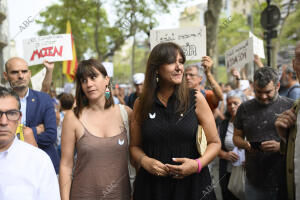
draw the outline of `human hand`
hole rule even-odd
[[[293,108],[290,109],[285,111],[279,115],[275,122],[275,126],[277,131],[282,138],[285,138],[287,133],[287,130],[294,125],[295,125],[296,117],[296,116],[295,112]]]
[[[263,68],[263,63],[262,63],[260,58],[256,53],[254,56],[254,61],[257,66],[261,68],[262,66]]]
[[[140,162],[142,167],[147,171],[152,174],[158,176],[167,176],[169,174],[169,170],[168,167],[159,161],[155,159],[144,156],[141,160]]]
[[[260,147],[262,151],[269,152],[278,152],[280,148],[280,142],[278,142],[274,140],[269,140],[271,141],[265,141],[261,143],[261,147]]]
[[[204,67],[205,71],[205,73],[210,73],[211,71],[212,65],[213,67],[213,62],[211,58],[208,56],[203,56],[201,61],[202,63],[201,65]]]
[[[35,140],[33,131],[32,130],[30,127],[23,126],[22,131],[23,131],[24,141],[32,145],[37,147],[37,144]]]
[[[236,162],[239,158],[238,154],[237,154],[232,151],[228,151],[230,152],[227,152],[226,156],[226,160],[233,162]]]
[[[173,158],[173,161],[176,162],[181,163],[181,165],[176,165],[166,164],[169,170],[169,174],[174,176],[172,177],[175,178],[180,179],[185,177],[189,175],[197,172],[198,170],[198,165],[197,161],[192,159],[186,158]]]
[[[46,68],[47,71],[53,71],[54,69],[54,62],[49,62],[46,60],[45,59],[43,63]]]
[[[37,134],[40,134],[45,131],[44,125],[42,124],[38,124],[40,125],[36,126]]]
[[[232,68],[231,71],[232,76],[236,78],[236,79],[240,79],[241,75],[240,77],[240,73],[236,68]]]

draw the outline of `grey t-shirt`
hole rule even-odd
[[[271,140],[275,140],[279,142],[280,140],[279,136],[274,125],[277,115],[288,109],[292,107],[294,101],[285,97],[278,96],[278,98],[273,102],[267,105],[261,104],[255,99],[250,100],[240,105],[237,112],[234,123],[234,127],[239,130],[243,131],[244,136],[251,142],[261,142]],[[284,157],[278,152],[275,153],[258,151],[259,152],[250,152],[246,151],[246,175],[251,184],[261,188],[274,188],[279,186],[279,182],[283,181],[279,175],[283,173],[284,169]]]

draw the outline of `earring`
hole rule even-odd
[[[159,81],[159,76],[160,75],[156,74],[156,80],[157,84]]]
[[[110,97],[110,91],[107,85],[106,87],[105,94],[105,98],[108,100]]]

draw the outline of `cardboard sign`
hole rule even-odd
[[[102,62],[102,63],[106,70],[109,77],[113,77],[113,63],[111,62]]]
[[[253,39],[253,50],[255,55],[256,53],[259,57],[264,59],[265,58],[264,47],[263,40],[262,40],[257,37],[251,32],[249,32],[249,37],[252,37]]]
[[[179,45],[183,50],[185,54],[187,60],[201,60],[204,55],[205,57],[206,53],[206,27],[204,26],[202,27],[181,28],[177,29],[155,30],[151,30],[150,33],[150,41],[151,49],[152,49],[158,44],[164,42],[173,42]]]
[[[248,63],[251,62],[253,62],[254,58],[253,49],[253,38],[248,38],[248,39],[240,43],[231,49],[225,52],[225,64],[227,68],[228,69],[232,69],[230,68],[234,67],[240,70],[242,68]]]
[[[46,73],[46,69],[45,66],[42,70],[37,73],[32,77],[31,76],[32,89],[37,91],[41,91],[42,87],[42,83],[45,77]]]
[[[72,50],[71,35],[69,34],[58,34],[56,35],[50,35],[37,37],[23,40],[24,56],[24,58],[27,62],[29,66],[40,64],[42,64],[44,60],[48,60],[50,62],[60,61],[71,60],[73,59]]]

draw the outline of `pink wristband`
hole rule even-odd
[[[200,159],[194,159],[196,160],[198,164],[198,168],[197,173],[201,173],[200,172],[202,168],[202,165],[200,161]]]

